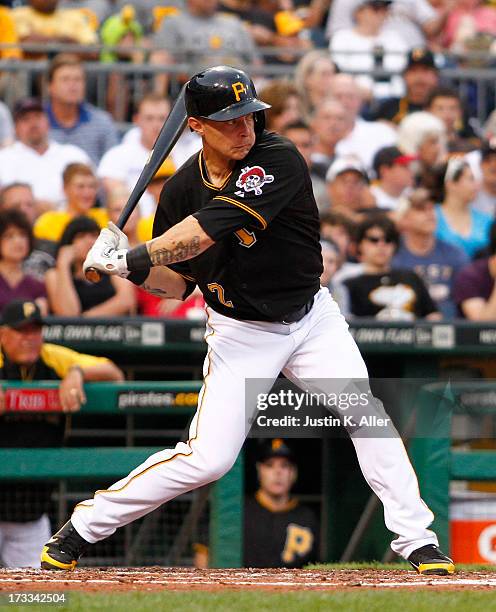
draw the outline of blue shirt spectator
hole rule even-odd
[[[492,222],[491,217],[473,208],[472,203],[478,195],[479,186],[468,163],[462,158],[454,157],[449,160],[444,177],[444,184],[445,196],[441,206],[436,206],[436,214],[437,220],[436,237],[464,250],[468,257],[474,258],[477,252],[485,248],[488,244],[490,227]]]
[[[463,235],[455,231],[449,224],[441,206],[437,204],[436,209],[437,224],[436,235],[437,238],[457,247],[463,250],[470,259],[474,258],[477,252],[487,247],[489,231],[492,221],[491,217],[479,211],[472,209],[470,213],[471,229],[469,235]]]
[[[455,275],[469,260],[468,256],[461,249],[436,238],[435,234],[437,222],[435,208],[430,192],[422,187],[412,191],[406,196],[400,198],[396,213],[398,224],[401,230],[401,238],[399,246],[392,262],[392,269],[406,269],[413,270],[424,282],[432,299],[444,318],[454,318],[457,314],[457,309],[452,297],[453,284]]]
[[[439,239],[435,239],[434,247],[428,253],[420,255],[409,250],[403,239],[393,260],[392,268],[410,269],[416,272],[422,279],[426,285],[432,298],[437,305],[444,318],[454,318],[458,314],[452,298],[453,281],[457,273],[469,260],[464,251]]]
[[[70,54],[58,54],[51,62],[48,73],[49,87],[49,100],[46,109],[50,124],[50,137],[59,143],[77,145],[87,153],[96,167],[104,153],[119,142],[118,131],[110,114],[84,101],[85,89],[85,76],[83,66],[78,56]]]

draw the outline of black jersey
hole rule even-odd
[[[307,165],[293,144],[279,135],[264,132],[244,159],[236,163],[232,172],[220,188],[209,182],[201,151],[188,160],[184,165],[164,186],[154,221],[153,236],[156,237],[188,216],[194,214],[203,229],[216,243],[195,258],[169,266],[190,281],[198,284],[208,305],[222,314],[240,320],[278,321],[306,304],[319,289],[322,261],[319,239],[319,219]]]
[[[274,511],[264,503],[260,495],[256,494],[254,498],[249,498],[245,504],[244,523],[244,565],[248,567],[282,567],[297,568],[318,559],[318,525],[316,517],[310,508],[300,505],[295,498],[288,502],[287,508],[281,511]]]
[[[388,120],[398,125],[404,117],[411,113],[423,110],[423,106],[421,105],[410,102],[406,96],[402,98],[390,98],[380,101],[377,107],[373,108],[370,114],[371,120]]]
[[[355,316],[384,318],[396,318],[413,319],[419,317],[424,317],[438,310],[429,294],[428,290],[421,278],[415,272],[404,269],[396,269],[389,272],[380,274],[363,274],[344,281],[349,293],[351,313]]]

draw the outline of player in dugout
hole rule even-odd
[[[297,498],[291,495],[291,490],[297,480],[298,474],[296,459],[292,450],[280,437],[264,442],[256,464],[259,487],[254,496],[247,499],[245,506],[244,527],[244,565],[248,567],[282,567],[297,568],[318,560],[318,547],[319,539],[317,518],[309,507],[301,504]]]
[[[77,412],[85,401],[84,383],[91,381],[122,381],[124,377],[122,372],[110,359],[82,354],[65,347],[43,342],[41,311],[34,301],[16,300],[7,305],[3,311],[0,330],[0,377],[3,384],[13,381],[60,380],[58,392],[61,412],[33,412],[19,411],[9,404],[8,392],[0,384],[0,448],[26,447],[30,448],[59,447],[63,445],[67,414]],[[9,567],[40,567],[39,550],[51,533],[48,512],[51,506],[51,499],[56,485],[52,483],[23,481],[0,481],[0,564]]]
[[[302,504],[291,492],[298,478],[298,469],[295,454],[285,441],[280,438],[263,441],[258,450],[256,466],[258,485],[257,491],[246,499],[244,509],[243,562],[244,567],[270,568],[274,567],[300,568],[307,564],[318,560],[319,537],[318,521],[312,509]],[[204,542],[196,542],[194,546],[195,553],[194,562],[196,568],[208,568],[209,550]]]
[[[453,561],[439,550],[437,536],[429,527],[435,517],[420,497],[417,479],[399,435],[378,400],[370,392],[367,369],[345,321],[327,288],[321,288],[322,258],[319,237],[319,217],[306,162],[290,141],[264,129],[264,110],[269,106],[258,99],[252,79],[240,69],[220,65],[195,74],[186,84],[185,99],[189,127],[202,138],[203,149],[191,157],[164,185],[154,221],[153,239],[130,250],[126,235],[113,224],[102,230],[83,266],[105,274],[119,275],[161,297],[185,299],[198,284],[206,301],[208,317],[206,335],[208,351],[204,367],[204,383],[187,441],[154,454],[124,478],[77,505],[70,519],[42,549],[42,567],[46,569],[73,570],[87,546],[110,536],[118,529],[179,495],[220,478],[232,467],[249,431],[249,422],[256,408],[256,396],[246,401],[250,389],[259,395],[268,393],[280,372],[302,389],[326,393],[337,388],[340,393],[364,393],[365,405],[354,406],[355,417],[347,425],[365,479],[383,503],[386,527],[398,536],[392,543],[393,550],[412,564],[419,573],[445,575],[455,572]],[[371,427],[378,417],[384,428]],[[343,417],[340,407],[333,406],[334,414]]]

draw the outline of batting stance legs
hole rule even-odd
[[[296,383],[308,379],[365,379],[367,375],[365,365],[343,318],[326,290],[321,290],[310,313],[297,323],[291,324],[239,322],[210,311],[206,337],[209,348],[204,367],[205,382],[200,394],[198,409],[191,425],[188,443],[180,443],[173,449],[158,452],[124,478],[106,490],[97,492],[93,499],[77,504],[72,519],[73,525],[83,538],[92,543],[109,536],[118,528],[144,515],[172,498],[219,478],[232,466],[244,442],[246,430],[245,377],[268,380],[267,388],[260,390],[267,392],[280,370]],[[434,517],[420,498],[416,478],[400,438],[396,434],[386,438],[368,438],[360,430],[352,437],[364,477],[384,504],[386,526],[399,537],[392,544],[395,552],[407,557],[413,550],[427,543],[437,544],[436,536],[427,528]]]
[[[267,383],[259,392],[267,392],[280,371],[296,382],[312,379],[367,379],[365,364],[338,308],[326,289],[321,289],[310,312],[299,322],[291,324],[237,321],[210,310],[206,336],[208,351],[204,367],[204,385],[199,397],[199,405],[191,426],[188,442],[177,444],[176,448],[157,452],[124,478],[105,490],[96,492],[94,498],[78,504],[70,520],[78,534],[88,542],[94,543],[114,533],[116,529],[146,514],[172,498],[219,478],[233,465],[245,439],[247,417],[245,406],[245,378],[265,379]],[[374,438],[362,436],[359,430],[351,434],[364,476],[384,504],[386,526],[399,537],[392,544],[394,551],[405,557],[425,544],[437,544],[437,537],[428,527],[434,517],[420,497],[416,478],[401,441],[397,436]]]

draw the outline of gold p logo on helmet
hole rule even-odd
[[[245,86],[242,82],[238,81],[231,85],[236,98],[236,102],[239,102],[241,99],[240,93],[247,93],[246,87]]]

